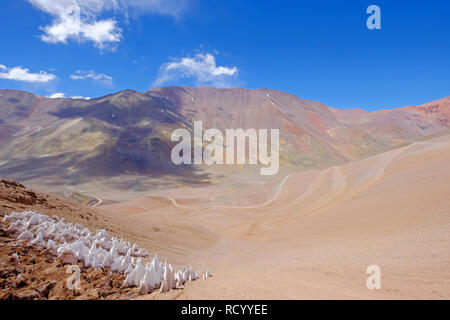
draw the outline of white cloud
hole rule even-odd
[[[158,78],[154,83],[155,87],[171,81],[177,80],[181,78],[191,78],[199,85],[212,85],[216,87],[230,87],[232,83],[236,78],[239,71],[237,67],[233,67],[217,66],[215,56],[209,53],[199,53],[192,57],[187,57],[176,59],[172,62],[166,63],[161,66]]]
[[[64,93],[58,92],[60,93],[54,93],[48,96],[46,97],[50,99],[66,98]],[[72,99],[79,99],[88,100],[92,99],[90,97],[78,96],[73,96],[69,98]]]
[[[110,48],[114,49],[116,44],[122,39],[122,30],[118,25],[121,18],[128,21],[129,13],[136,15],[148,13],[155,13],[163,15],[167,15],[178,18],[188,5],[190,0],[27,0],[38,9],[52,16],[53,20],[51,24],[40,28],[45,33],[41,36],[41,40],[48,43],[67,43],[68,40],[74,40],[81,43],[86,41],[91,42],[98,48]],[[100,18],[105,14],[110,14],[111,18]]]
[[[108,8],[107,3],[99,0],[27,0],[32,4],[39,9],[53,16],[52,24],[41,28],[44,33],[41,37],[41,40],[48,43],[67,43],[68,40],[74,40],[78,42],[91,41],[97,47],[102,48],[120,41],[121,37],[121,30],[117,25],[117,21],[111,19],[97,20],[97,15],[103,10]]]
[[[56,93],[52,94],[46,97],[52,99],[65,98],[65,94],[63,93]]]
[[[5,79],[26,82],[45,83],[58,78],[54,74],[50,74],[41,70],[39,73],[31,73],[28,69],[21,66],[17,66],[12,68],[9,68],[5,66],[0,64],[0,79]]]
[[[98,74],[91,70],[89,71],[83,71],[79,70],[74,73],[74,74],[70,75],[71,80],[80,80],[91,79],[95,81],[101,82],[108,85],[112,85],[113,79],[111,76],[104,74],[98,73],[100,74]]]
[[[78,96],[74,96],[70,98],[73,99],[77,99],[90,100],[91,98],[90,97]]]

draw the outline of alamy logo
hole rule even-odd
[[[71,290],[80,289],[81,289],[81,287],[80,282],[81,284],[80,277],[81,271],[79,267],[76,265],[71,265],[67,267],[66,273],[71,274],[67,279],[66,284],[67,288]]]
[[[203,132],[203,125],[202,121],[194,121],[193,158],[193,164],[199,165],[202,164],[211,165],[216,164],[220,165],[247,164],[254,165],[260,164],[267,167],[260,167],[260,175],[275,175],[279,169],[279,129],[270,129],[270,155],[268,152],[268,129],[249,129],[244,131],[243,129],[226,129],[225,138],[222,132],[218,129],[212,128],[208,129]],[[171,140],[180,142],[172,149],[171,158],[173,163],[177,165],[186,164],[192,164],[192,140],[191,133],[186,129],[179,128],[172,133]],[[210,143],[203,149],[204,142]]]
[[[380,30],[381,28],[381,10],[379,6],[375,5],[371,5],[367,8],[366,12],[367,14],[371,14],[368,18],[366,22],[367,27],[370,31],[375,29]]]
[[[381,289],[381,270],[379,266],[375,265],[372,265],[367,268],[366,273],[370,275],[366,281],[366,285],[369,290],[377,289],[377,290]]]

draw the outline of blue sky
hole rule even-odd
[[[169,0],[1,0],[0,5],[0,88],[22,89],[45,96],[53,95],[95,97],[126,89],[145,91],[155,86],[176,85],[259,88],[277,89],[340,108],[358,107],[370,110],[420,104],[450,95],[450,1],[386,1],[380,0],[328,1]],[[367,6],[377,4],[381,10],[381,30],[369,30],[366,26]]]

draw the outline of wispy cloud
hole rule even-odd
[[[179,80],[181,78],[190,78],[198,85],[211,85],[217,87],[230,87],[236,78],[239,72],[237,67],[216,66],[216,58],[213,54],[207,53],[199,53],[192,57],[186,57],[174,59],[172,62],[164,63],[160,68],[158,77],[154,83],[154,86],[159,86],[168,82]]]
[[[60,92],[56,93],[54,93],[50,95],[47,96],[47,98],[52,99],[66,98],[65,94]],[[76,99],[88,100],[92,99],[90,97],[80,96],[73,96],[69,98],[77,100]]]
[[[57,77],[53,74],[42,71],[38,73],[31,73],[30,70],[21,66],[17,66],[12,68],[9,68],[5,66],[0,64],[0,79],[5,79],[17,81],[36,83],[45,83],[56,79]]]
[[[90,97],[80,96],[72,96],[71,99],[77,99],[88,100],[92,99]]]
[[[69,39],[80,43],[85,42],[91,42],[97,47],[101,49],[107,48],[114,49],[116,44],[122,40],[122,31],[119,26],[120,20],[128,21],[129,14],[138,15],[149,13],[154,13],[163,15],[167,15],[178,18],[188,5],[190,0],[27,0],[38,9],[54,17],[51,24],[40,28],[45,33],[41,35],[41,40],[48,43],[67,43]],[[101,17],[106,14],[110,14],[109,18]]]
[[[83,71],[79,70],[74,73],[74,74],[70,75],[71,80],[81,80],[90,79],[108,85],[112,85],[113,79],[111,76],[104,74],[100,73],[96,73],[92,70],[88,71]]]
[[[54,93],[48,96],[47,97],[47,98],[52,99],[65,98],[65,94],[64,93],[60,93],[61,92],[57,93]]]

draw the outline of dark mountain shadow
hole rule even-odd
[[[125,191],[129,190],[136,191],[143,191],[148,190],[148,184],[153,179],[159,179],[171,176],[180,181],[182,180],[188,184],[197,185],[209,184],[210,175],[203,173],[192,166],[180,166],[166,167],[150,163],[144,159],[130,159],[125,155],[117,155],[112,162],[108,160],[108,154],[103,155],[87,160],[83,160],[83,155],[68,153],[62,155],[43,157],[32,157],[25,159],[16,159],[0,166],[0,176],[14,179],[20,181],[25,181],[35,179],[42,179],[48,184],[47,180],[53,180],[53,178],[59,178],[64,180],[65,184],[74,186],[79,184],[92,182],[104,178],[118,177],[124,175],[128,176],[127,181],[114,184],[117,189]],[[76,163],[76,170],[72,171],[67,168],[73,168],[74,163]],[[134,176],[137,178],[130,180],[130,176]],[[142,163],[142,167],[138,166]]]
[[[159,124],[175,124],[180,123],[189,124],[180,115],[176,114],[177,110],[173,103],[166,99],[159,97],[148,96],[144,94],[128,90],[119,93],[101,98],[83,102],[76,105],[71,104],[67,105],[62,104],[58,110],[48,113],[61,119],[68,118],[93,118],[119,127],[130,126],[134,126],[144,119]]]
[[[62,119],[83,118],[83,127],[77,129],[81,134],[96,133],[109,137],[109,141],[85,153],[81,152],[69,152],[55,156],[41,157],[30,157],[0,166],[0,174],[24,181],[42,177],[56,177],[64,179],[70,186],[103,178],[110,178],[126,175],[136,176],[135,181],[117,185],[120,190],[145,190],[145,183],[139,181],[143,179],[158,179],[171,176],[176,177],[176,181],[183,181],[190,184],[204,184],[211,177],[192,165],[174,165],[171,159],[171,150],[177,143],[171,141],[167,133],[181,127],[193,127],[183,117],[177,114],[172,104],[166,99],[159,97],[151,97],[131,91],[127,91],[89,101],[62,101],[57,110],[48,112],[53,116]],[[80,144],[84,140],[81,135]]]

